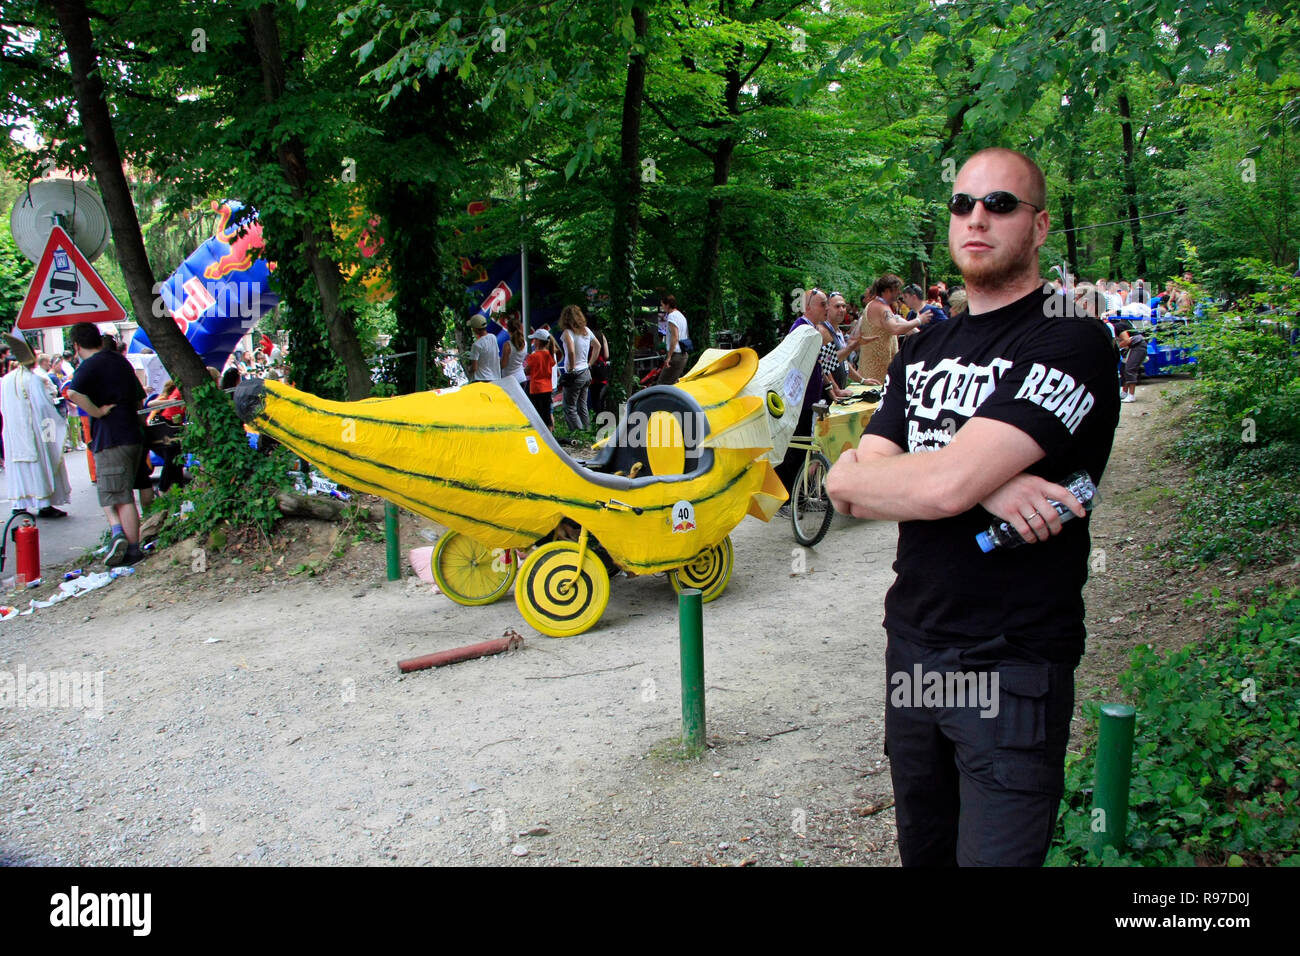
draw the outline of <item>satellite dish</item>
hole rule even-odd
[[[82,183],[67,179],[44,179],[33,182],[17,198],[11,212],[10,227],[16,245],[30,261],[36,262],[42,254],[52,226],[61,225],[89,261],[97,259],[107,247],[111,234],[104,206],[98,194]]]

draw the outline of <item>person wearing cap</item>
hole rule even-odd
[[[551,336],[545,329],[536,329],[529,337],[532,350],[524,361],[524,371],[527,377],[530,400],[548,427],[553,429],[552,407],[553,403],[553,370],[556,364],[554,354],[551,348]]]
[[[469,369],[469,377],[471,381],[494,381],[500,378],[499,352],[495,337],[487,333],[487,321],[481,314],[475,314],[470,321],[470,326],[476,338],[470,350]]]
[[[8,492],[14,512],[29,511],[42,518],[63,518],[67,513],[54,506],[70,501],[71,490],[63,455],[64,419],[51,398],[52,385],[33,370],[37,364],[36,357],[23,339],[17,336],[5,335],[20,366],[0,380],[0,412],[3,416],[3,436],[8,464],[6,472]]]

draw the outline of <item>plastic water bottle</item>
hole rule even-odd
[[[976,541],[983,553],[987,553],[999,547],[1012,548],[1027,543],[1014,528],[1006,520],[994,524],[987,530],[976,535]],[[1099,500],[1099,492],[1086,471],[1078,471],[1061,483],[1079,500],[1087,512],[1091,512]],[[1075,517],[1074,512],[1064,503],[1051,499],[1047,499],[1060,516],[1060,521],[1065,522]]]

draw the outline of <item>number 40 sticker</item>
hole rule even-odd
[[[692,531],[696,528],[694,505],[688,501],[680,500],[672,507],[672,533],[680,533]]]

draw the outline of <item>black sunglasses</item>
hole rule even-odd
[[[947,207],[954,216],[965,216],[972,212],[976,204],[982,202],[987,212],[1000,215],[1013,213],[1021,203],[1028,205],[1038,211],[1043,211],[1041,207],[1022,199],[1007,191],[1000,190],[991,192],[982,198],[963,193],[952,194],[947,203]]]

